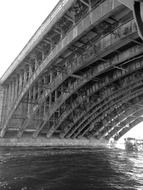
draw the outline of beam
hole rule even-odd
[[[130,9],[133,10],[133,6],[134,0],[118,0],[118,1]]]
[[[72,22],[74,25],[75,22],[72,17],[71,17],[66,14],[63,16],[68,20]]]
[[[90,4],[86,3],[84,0],[80,0],[81,2],[82,3],[89,8],[90,8]]]

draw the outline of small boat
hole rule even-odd
[[[137,139],[129,137],[124,139],[125,141],[125,150],[130,151],[138,151],[138,146]]]

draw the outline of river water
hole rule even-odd
[[[127,152],[123,150],[115,148],[109,148],[102,146],[98,146],[93,148],[35,148],[0,148],[0,190],[6,189],[19,190],[98,190],[102,189],[109,190],[114,190],[118,189],[125,190],[143,190],[143,153]]]

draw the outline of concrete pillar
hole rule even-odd
[[[27,68],[25,68],[24,71],[24,87],[27,81]]]
[[[51,107],[52,103],[52,94],[50,94],[49,97],[49,107]]]
[[[44,101],[43,107],[44,111],[43,109],[43,119],[45,117],[46,113],[46,103]]]
[[[28,114],[32,113],[31,112],[31,88],[28,93],[29,95],[27,105],[28,103]]]
[[[35,60],[35,71],[39,66],[38,61],[36,57],[35,58],[34,62]]]
[[[15,97],[15,81],[13,79],[11,86],[12,90],[11,88],[12,91],[11,92],[11,107],[13,105]]]
[[[58,92],[59,91],[55,90],[55,103],[57,100]]]
[[[51,83],[53,79],[53,75],[51,71],[50,76],[50,83]]]
[[[21,93],[22,85],[22,74],[20,72],[19,79],[19,95]]]
[[[10,81],[9,85],[8,96],[8,109],[9,111],[11,107],[11,103],[12,97],[11,99],[12,95],[12,86]]]
[[[40,90],[41,92],[41,85],[39,80],[38,83],[38,99],[40,99],[40,94],[41,96]]]
[[[17,99],[18,95],[19,85],[18,76],[16,77],[15,86],[15,99]]]
[[[4,113],[6,110],[5,110],[6,96],[5,98],[6,94],[6,88],[4,89],[0,84],[0,128],[2,128],[2,122],[4,118],[3,119]]]
[[[29,64],[29,79],[32,75],[32,66],[33,65]]]
[[[7,114],[8,100],[7,102],[8,96],[8,87],[6,85],[4,89],[4,93],[3,106],[3,111],[5,117]]]

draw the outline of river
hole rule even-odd
[[[0,147],[0,190],[6,189],[17,190],[98,190],[102,189],[109,190],[114,190],[118,189],[125,190],[143,190],[143,153],[127,152],[123,150],[115,148],[109,148],[102,146],[98,146],[93,148],[25,148],[8,148]]]

